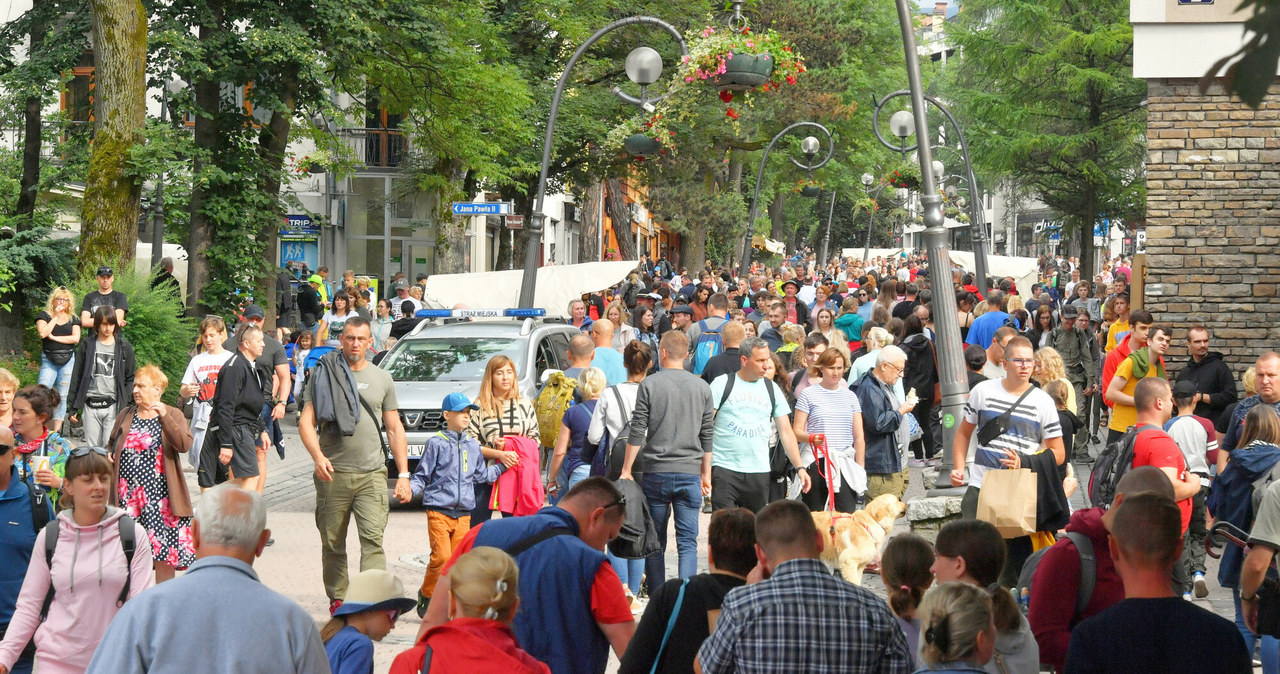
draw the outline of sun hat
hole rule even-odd
[[[363,571],[351,578],[343,604],[334,611],[333,617],[383,609],[395,609],[401,612],[406,612],[416,607],[416,600],[405,596],[405,590],[403,584],[399,578],[384,570],[374,569]]]

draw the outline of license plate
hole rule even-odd
[[[409,444],[407,447],[407,456],[410,458],[421,458],[425,450],[425,444]]]

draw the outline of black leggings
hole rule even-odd
[[[811,478],[812,487],[809,492],[801,494],[801,500],[812,512],[825,511],[828,506],[828,484],[819,471],[820,465],[825,471],[826,463],[823,459],[817,459],[814,463],[809,465],[806,469]],[[846,484],[835,496],[835,512],[852,513],[858,509],[858,496],[851,491]]]
[[[935,427],[934,410],[932,406],[922,402],[913,409],[913,414],[921,427],[922,433],[921,439],[912,441],[909,446],[915,459],[930,459],[938,454],[940,447],[935,441]]]

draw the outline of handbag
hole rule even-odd
[[[1037,477],[1029,468],[989,470],[985,472],[978,499],[976,519],[989,522],[1007,539],[1030,535],[1036,531],[1037,515]]]
[[[993,441],[1008,431],[1012,413],[1035,387],[1031,386],[1006,410],[986,423],[978,429],[978,441],[980,445],[988,446]]]
[[[1266,636],[1280,637],[1280,584],[1273,578],[1266,578],[1256,592],[1259,600],[1257,623],[1257,634]]]

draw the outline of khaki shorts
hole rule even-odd
[[[890,494],[896,495],[900,501],[904,498],[909,478],[908,469],[904,469],[898,473],[880,474],[868,474],[867,478],[868,484],[866,503],[881,495]]]

